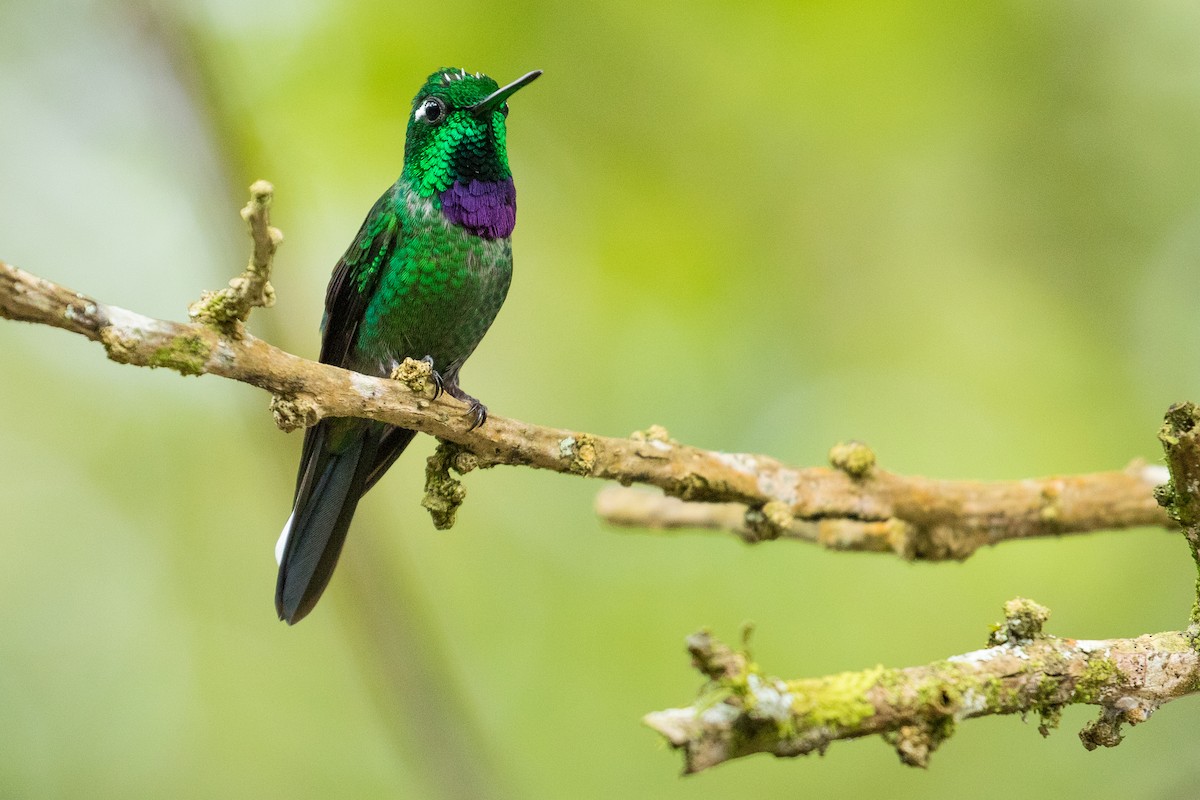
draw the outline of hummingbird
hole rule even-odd
[[[512,266],[511,235],[515,225],[516,195],[507,156],[506,125],[509,97],[541,75],[537,69],[504,86],[484,74],[446,67],[431,74],[415,97],[407,124],[402,173],[374,204],[350,246],[334,268],[326,293],[319,361],[373,376],[388,376],[405,357],[426,361],[432,369],[435,388],[468,403],[473,428],[486,422],[487,408],[459,387],[459,371],[492,324],[509,290]],[[310,612],[329,583],[358,502],[403,452],[415,431],[359,418],[326,418],[305,432],[292,512],[275,547],[279,565],[275,602],[279,618],[293,625]]]

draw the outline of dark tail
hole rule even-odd
[[[412,431],[351,419],[326,419],[306,432],[293,511],[281,535],[276,551],[279,567],[276,591],[276,609],[281,619],[293,625],[310,612],[327,586],[334,570],[359,499],[369,489],[412,439]]]

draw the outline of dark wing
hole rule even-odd
[[[374,459],[364,482],[363,492],[369,491],[402,453],[415,436],[415,431],[397,427],[389,426],[384,432],[374,455]]]
[[[393,186],[379,198],[366,217],[355,238],[335,267],[327,289],[324,314],[321,325],[322,337],[320,362],[347,367],[357,335],[358,327],[378,286],[380,277],[401,239],[401,225],[395,209],[399,201],[397,187]],[[299,499],[305,471],[312,465],[326,426],[320,424],[306,429],[294,501]]]
[[[276,589],[276,610],[291,625],[307,615],[328,585],[360,497],[377,480],[413,437],[413,432],[363,420],[326,418],[306,431],[295,493],[293,513],[281,537],[282,551]],[[358,328],[379,285],[380,279],[401,240],[397,189],[395,185],[377,201],[333,273],[327,290],[320,361],[347,367],[357,366],[354,351]]]
[[[398,189],[394,186],[379,198],[367,216],[354,240],[334,269],[327,290],[322,328],[321,362],[345,367],[355,341],[358,327],[378,286],[379,279],[401,238],[400,222],[396,209]]]

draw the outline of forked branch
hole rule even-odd
[[[253,257],[243,274],[190,307],[190,323],[155,319],[95,300],[0,262],[0,317],[58,327],[102,344],[110,360],[141,366],[165,367],[186,375],[213,374],[270,391],[275,421],[285,431],[311,425],[324,417],[364,417],[424,432],[444,440],[430,467],[426,503],[439,525],[450,525],[464,492],[450,473],[503,464],[521,465],[660,489],[667,497],[617,487],[600,494],[598,511],[615,524],[663,528],[693,527],[729,530],[748,542],[794,537],[837,549],[891,552],[909,559],[962,559],[983,545],[1024,538],[1136,527],[1183,527],[1200,569],[1200,414],[1191,404],[1172,407],[1162,433],[1171,480],[1163,469],[1136,462],[1121,471],[1004,482],[942,481],[891,473],[876,466],[874,453],[856,442],[834,448],[830,467],[794,468],[768,456],[714,452],[677,443],[656,426],[623,439],[539,426],[495,415],[473,430],[466,406],[446,394],[434,399],[427,366],[408,361],[389,378],[370,377],[294,356],[248,334],[242,324],[252,308],[272,305],[271,260],[282,237],[269,223],[271,185],[259,181],[244,212],[254,243]],[[684,753],[688,772],[758,751],[788,756],[823,750],[831,741],[882,733],[907,764],[922,765],[961,720],[989,714],[1039,713],[1044,732],[1056,724],[1061,707],[1074,703],[1098,704],[1102,715],[1080,735],[1088,747],[1117,744],[1120,725],[1140,723],[1164,702],[1198,690],[1200,671],[1194,640],[1200,633],[1200,601],[1187,631],[1101,641],[1061,639],[1041,633],[1048,611],[1029,600],[1011,601],[985,649],[908,669],[874,669],[820,678],[785,681],[764,675],[748,656],[699,633],[688,641],[694,661],[709,682],[693,705],[649,714],[645,721]]]
[[[1160,470],[1136,464],[1122,471],[1011,482],[941,481],[897,475],[875,467],[874,454],[860,444],[839,448],[830,467],[795,468],[768,456],[710,451],[677,443],[658,426],[624,439],[530,424],[493,414],[485,425],[472,430],[463,405],[445,393],[436,399],[414,365],[397,373],[398,380],[366,376],[294,356],[246,333],[242,324],[252,307],[271,305],[275,298],[269,282],[271,259],[283,236],[268,223],[272,186],[261,180],[251,188],[252,200],[243,211],[254,241],[253,255],[245,272],[221,291],[207,294],[190,308],[191,323],[160,320],[106,304],[0,262],[0,317],[59,327],[101,343],[112,360],[133,365],[171,368],[185,375],[210,374],[245,382],[271,392],[276,423],[286,431],[314,424],[322,417],[365,417],[421,431],[453,443],[461,456],[444,462],[458,471],[502,464],[521,465],[613,481],[623,485],[646,484],[689,503],[736,503],[735,509],[698,506],[709,519],[704,525],[731,528],[748,540],[809,537],[843,549],[890,550],[908,558],[964,558],[981,545],[1017,538],[1150,526],[1175,526],[1151,495],[1154,486],[1166,479]],[[670,502],[647,514],[643,498],[639,519],[627,494],[601,507],[607,518],[628,523],[670,519],[682,506]],[[452,509],[441,508],[441,519],[453,519]]]
[[[733,650],[703,632],[687,640],[694,664],[708,680],[692,705],[650,713],[644,721],[684,754],[685,772],[695,772],[735,758],[763,752],[785,757],[823,751],[833,741],[879,734],[894,747],[903,763],[925,767],[930,754],[967,719],[986,715],[1039,714],[1044,735],[1057,726],[1063,707],[1073,704],[1098,705],[1101,713],[1078,734],[1087,749],[1120,744],[1122,725],[1142,723],[1165,702],[1200,691],[1200,579],[1189,628],[1181,631],[1102,641],[1065,639],[1042,633],[1049,610],[1021,597],[1005,605],[1005,619],[993,627],[987,648],[918,667],[887,669],[882,667],[810,679],[782,680],[763,674],[747,653]],[[1181,526],[1200,569],[1200,407],[1184,402],[1169,408],[1160,437],[1166,452],[1170,481],[1155,492],[1158,499]]]

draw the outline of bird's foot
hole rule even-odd
[[[437,399],[444,391],[446,382],[440,374],[434,367],[433,360],[429,355],[419,360],[406,357],[403,361],[391,360],[388,376],[391,380],[399,381],[405,384],[413,392],[424,393],[432,383],[433,391],[433,399]]]
[[[445,385],[446,394],[468,404],[468,415],[472,417],[472,423],[469,430],[474,430],[486,422],[488,414],[487,407],[478,400],[464,391],[455,383],[449,383]]]
[[[436,370],[432,356],[427,355],[420,360],[429,366],[434,387],[434,392],[433,399],[437,399],[446,389],[445,382],[440,373]]]
[[[448,378],[444,378],[435,367],[432,356],[427,355],[419,360],[429,368],[429,378],[433,384],[434,390],[433,399],[437,399],[441,394],[445,393],[456,399],[468,404],[468,415],[473,419],[469,430],[473,430],[486,422],[488,414],[487,407],[459,387],[457,380],[457,368],[452,372]],[[398,368],[393,365],[393,378]]]

